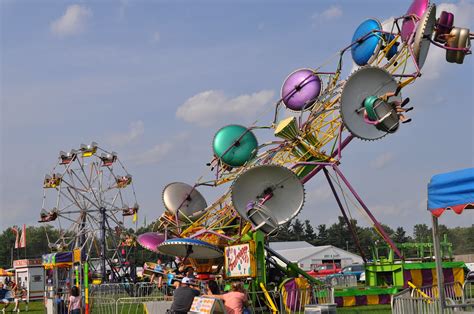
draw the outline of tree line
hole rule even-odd
[[[359,254],[359,251],[344,218],[340,215],[337,222],[329,226],[321,224],[315,226],[308,220],[295,219],[285,225],[274,235],[270,237],[269,241],[306,241],[316,246],[331,245]],[[59,231],[50,226],[42,227],[27,226],[26,249],[13,249],[15,241],[15,236],[10,227],[0,234],[0,268],[10,268],[12,259],[36,258],[50,252],[48,245],[48,238],[52,242],[59,237]],[[453,254],[465,254],[474,253],[474,226],[449,228],[444,225],[440,225],[440,235],[447,235],[447,240],[453,244]],[[406,230],[402,227],[397,227],[393,230],[389,225],[381,224],[385,231],[395,243],[418,242],[432,242],[432,230],[427,224],[416,224],[413,228],[412,236],[408,235]],[[370,249],[376,242],[383,243],[383,241],[374,228],[359,226],[354,218],[351,222],[357,234],[362,249],[366,256],[370,256]],[[134,263],[141,266],[144,261],[155,261],[158,255],[137,245],[133,255]],[[153,223],[139,228],[136,233],[140,234],[153,230]]]

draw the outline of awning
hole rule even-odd
[[[458,214],[462,213],[464,209],[469,208],[474,209],[474,168],[469,168],[467,169],[436,175],[432,177],[430,182],[428,185],[428,208],[434,216],[439,217],[447,209],[451,209]]]
[[[48,269],[66,267],[71,267],[73,263],[73,252],[56,252],[58,253],[53,253],[42,255],[42,263],[44,267],[44,268]]]

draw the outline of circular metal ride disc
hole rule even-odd
[[[288,76],[283,84],[281,91],[281,97],[285,106],[290,110],[299,111],[311,109],[322,88],[322,82],[319,76],[310,69],[300,69],[293,72]]]
[[[142,234],[137,237],[137,242],[144,248],[156,253],[160,253],[157,249],[158,246],[162,244],[165,240],[165,235],[160,233],[152,232],[149,232]]]
[[[163,202],[167,210],[173,214],[176,214],[179,209],[179,217],[182,218],[186,217],[192,220],[198,219],[203,213],[202,211],[208,206],[202,194],[190,185],[180,182],[175,182],[167,185],[164,189],[162,194]]]
[[[213,140],[213,150],[215,155],[224,163],[232,167],[240,167],[255,157],[258,149],[258,143],[254,134],[244,126],[236,125],[229,125],[220,129],[216,134]]]
[[[205,259],[218,258],[223,256],[223,251],[219,248],[204,241],[196,239],[184,238],[176,238],[174,239],[170,239],[164,242],[158,247],[158,251],[163,254],[172,256],[185,257],[197,259]]]
[[[362,66],[372,62],[377,55],[380,49],[382,41],[380,34],[372,33],[360,43],[356,43],[351,47],[351,51],[352,57],[354,61],[357,65]],[[373,31],[379,31],[383,29],[379,21],[375,19],[367,19],[359,25],[354,34],[352,38],[352,43],[359,39],[365,36]]]
[[[341,116],[344,124],[353,135],[359,138],[367,140],[375,140],[381,138],[387,134],[387,132],[380,130],[374,125],[370,125],[364,121],[364,112],[363,108],[365,99],[370,96],[375,96],[379,97],[388,92],[395,92],[398,86],[392,75],[386,71],[380,68],[368,66],[360,69],[352,74],[348,79],[343,89],[341,97]],[[389,97],[389,102],[394,101],[401,101],[400,93],[398,96]],[[377,111],[379,118],[382,113]]]
[[[279,226],[289,221],[297,215],[303,207],[304,201],[304,187],[297,175],[287,168],[275,165],[264,165],[251,168],[240,175],[234,182],[231,188],[231,199],[234,207],[241,217],[251,222],[254,226],[266,233],[270,233]]]
[[[418,24],[413,45],[413,50],[415,59],[417,63],[420,70],[423,66],[427,57],[430,45],[430,39],[434,31],[436,22],[436,7],[433,3],[425,12]]]
[[[429,5],[429,0],[413,0],[413,1],[405,15],[414,15],[418,17],[422,17]],[[407,17],[403,20],[401,32],[401,37],[403,41],[407,41],[416,29],[416,22],[414,22],[412,18]]]

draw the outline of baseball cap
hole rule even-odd
[[[196,285],[195,281],[191,278],[187,277],[184,277],[181,281],[182,284],[195,285]]]

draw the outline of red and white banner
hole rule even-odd
[[[26,246],[26,226],[27,225],[23,224],[21,235],[19,242],[19,243],[18,247],[21,248],[25,248]]]
[[[17,227],[15,226],[11,228],[13,232],[14,232],[16,237],[15,239],[15,243],[14,248],[18,248],[19,242],[19,232]]]

